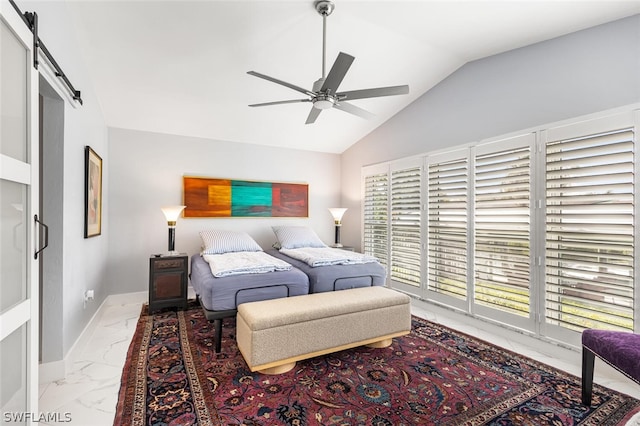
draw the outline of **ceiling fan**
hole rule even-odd
[[[338,88],[355,58],[345,53],[340,52],[327,76],[325,72],[326,46],[326,18],[331,14],[335,7],[334,3],[329,0],[318,0],[314,2],[315,10],[323,17],[323,41],[322,64],[322,77],[313,84],[312,90],[308,90],[293,84],[253,71],[248,71],[248,74],[279,84],[305,94],[308,98],[261,103],[248,105],[252,107],[266,106],[302,102],[313,102],[312,107],[305,124],[314,123],[322,110],[332,108],[338,109],[366,119],[372,118],[374,114],[347,102],[352,100],[405,94],[409,93],[409,85],[385,87],[338,92]]]

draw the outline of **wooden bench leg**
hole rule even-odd
[[[591,406],[592,395],[593,381],[594,370],[595,354],[587,348],[583,346],[582,357],[582,400],[583,404],[587,406]]]
[[[260,370],[257,371],[260,373],[270,375],[275,375],[285,373],[291,370],[295,367],[297,361],[293,361],[288,363],[268,368]]]
[[[367,347],[374,348],[384,348],[389,347],[392,343],[392,338],[388,338],[380,341],[371,343],[366,345]]]

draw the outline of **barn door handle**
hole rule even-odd
[[[42,252],[44,249],[48,247],[49,231],[49,229],[47,225],[40,221],[37,214],[34,217],[35,222],[39,226],[44,229],[44,245],[40,249],[36,251],[34,255],[34,259],[38,260],[38,254]]]

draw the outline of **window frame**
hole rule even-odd
[[[536,315],[538,308],[536,294],[539,290],[532,279],[529,288],[529,317],[522,316],[484,306],[475,302],[475,280],[476,272],[474,264],[472,268],[474,284],[471,290],[472,298],[472,312],[478,316],[509,325],[514,328],[529,332],[536,332]],[[536,168],[537,132],[529,132],[522,134],[480,144],[475,148],[473,178],[474,202],[472,214],[474,222],[473,235],[474,250],[473,254],[475,263],[475,238],[476,234],[475,224],[476,220],[475,207],[476,160],[478,156],[493,153],[501,153],[514,148],[529,147],[530,157],[529,172],[532,177]],[[534,249],[539,246],[534,241],[534,224],[539,211],[536,207],[538,205],[536,196],[537,192],[535,179],[530,179],[529,188],[530,193],[529,202],[529,238],[530,242],[529,255],[529,273],[532,278],[536,267],[536,253]]]
[[[389,283],[390,287],[411,294],[418,296],[422,294],[424,271],[423,262],[420,255],[420,268],[419,272],[420,276],[420,283],[416,286],[399,281],[394,279],[391,269],[393,257],[393,224],[392,226],[393,216],[392,200],[393,194],[393,172],[419,168],[420,172],[419,183],[423,178],[424,174],[424,170],[422,158],[418,157],[414,157],[394,162],[389,165],[389,232],[389,254],[388,269]],[[423,231],[424,201],[422,189],[420,186],[419,191],[419,210],[420,214],[419,221],[420,243],[419,241],[420,251],[424,250],[424,229]]]
[[[389,164],[387,163],[363,167],[361,173],[361,217],[362,221],[361,230],[361,246],[364,254],[366,245],[365,236],[366,217],[365,214],[365,201],[367,194],[366,179],[370,176],[386,174],[387,178],[387,221],[389,220],[390,214],[390,210],[388,201],[390,194],[390,181]],[[387,257],[382,263],[385,265],[385,285],[389,287],[389,282],[390,278],[388,265],[390,249],[390,242],[389,227],[387,222],[387,237],[384,243]]]
[[[425,163],[424,168],[423,188],[425,195],[425,205],[424,207],[425,215],[429,215],[429,166],[436,164],[448,163],[455,161],[467,161],[467,171],[466,220],[468,225],[470,225],[470,206],[473,205],[473,199],[470,193],[471,182],[470,181],[470,172],[473,168],[471,151],[472,147],[469,146],[461,149],[455,149],[450,151],[426,156],[424,160]],[[472,288],[472,282],[467,274],[466,295],[464,299],[458,298],[433,290],[428,284],[431,278],[431,274],[428,268],[429,262],[429,252],[431,242],[429,236],[429,219],[424,221],[423,233],[425,240],[423,258],[425,283],[423,283],[424,291],[426,298],[436,302],[465,312],[472,313],[471,301],[469,297],[469,289]],[[473,254],[473,244],[468,237],[466,250],[467,256],[467,272],[472,264],[469,259]],[[467,231],[467,238],[470,232]]]
[[[640,271],[639,253],[638,228],[640,211],[638,205],[640,201],[638,194],[640,179],[639,174],[640,170],[639,163],[636,153],[639,147],[638,133],[640,129],[640,110],[631,110],[615,114],[603,115],[587,120],[577,120],[542,130],[540,140],[542,151],[541,155],[546,155],[546,146],[548,142],[570,139],[612,131],[625,128],[633,128],[634,132],[634,208],[634,240],[633,244],[634,268],[634,333],[640,329],[640,286],[637,278]],[[540,335],[553,340],[566,343],[577,347],[581,345],[581,333],[577,331],[555,325],[547,322],[545,318],[546,300],[546,280],[544,275],[546,268],[546,250],[542,257],[543,274],[541,280],[542,289],[538,295],[541,308],[540,329]],[[546,196],[542,197],[542,210],[546,211],[547,205]],[[543,226],[546,226],[545,214],[543,214]]]

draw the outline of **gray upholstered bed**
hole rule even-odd
[[[214,322],[216,351],[220,353],[221,345],[221,327],[223,318],[235,316],[237,306],[242,303],[307,294],[309,289],[309,280],[306,274],[295,268],[285,271],[278,271],[262,273],[233,275],[219,278],[213,276],[210,266],[199,253],[191,256],[191,283],[208,320]]]
[[[373,262],[358,264],[345,264],[311,267],[306,263],[288,256],[275,249],[270,249],[265,252],[271,255],[285,261],[294,267],[304,272],[309,278],[309,293],[316,293],[370,286],[385,286],[386,273],[385,269],[379,262]]]

